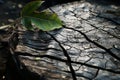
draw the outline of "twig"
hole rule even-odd
[[[3,25],[5,26],[0,26],[0,30],[12,27],[11,25]]]

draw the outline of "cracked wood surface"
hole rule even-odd
[[[97,5],[87,2],[82,2],[78,1],[76,2],[59,5],[52,7],[49,9],[53,12],[57,13],[58,15],[64,23],[65,26],[62,29],[49,32],[49,34],[47,34],[43,32],[36,33],[32,32],[27,32],[23,34],[20,45],[16,46],[18,47],[16,51],[24,53],[22,54],[24,55],[20,54],[21,62],[22,62],[34,72],[39,73],[37,74],[43,75],[50,80],[72,80],[71,71],[69,68],[70,66],[68,61],[67,63],[67,59],[65,56],[64,51],[62,51],[61,46],[64,48],[73,62],[71,62],[74,70],[75,71],[77,80],[92,80],[90,79],[99,80],[103,80],[101,79],[108,80],[118,80],[120,79],[119,74],[120,76],[120,34],[119,30],[120,24],[120,16],[110,13],[107,11],[115,10],[119,10],[119,7],[114,5]],[[29,53],[32,55],[27,55],[27,53]],[[52,35],[53,39],[50,35]],[[80,64],[76,64],[77,62]],[[25,35],[28,34],[27,36]]]

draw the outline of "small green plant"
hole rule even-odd
[[[61,21],[55,13],[53,13],[45,11],[40,12],[36,11],[41,5],[44,1],[37,1],[39,0],[30,2],[24,6],[24,7],[21,12],[21,19],[22,17],[21,21],[24,26],[29,30],[33,30],[34,29],[33,25],[37,28],[43,31],[49,31],[63,27],[62,26],[62,22]]]

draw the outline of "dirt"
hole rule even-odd
[[[3,2],[5,3],[1,3],[0,6],[0,11],[1,9],[0,16],[0,23],[1,21],[0,25],[4,25],[9,24],[13,22],[14,22],[14,20],[20,17],[20,13],[21,9],[22,8],[24,3],[22,1],[21,3],[10,1],[12,0],[7,0],[5,1]]]

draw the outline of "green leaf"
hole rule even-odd
[[[23,9],[21,13],[22,20],[21,20],[23,25],[28,29],[30,30],[34,29],[32,25],[33,25],[41,30],[46,31],[48,31],[60,28],[62,27],[62,22],[61,21],[55,13],[45,12],[35,13],[35,10],[38,9],[43,2],[44,1],[33,1],[29,3],[23,8]]]
[[[28,30],[32,30],[33,28],[32,24],[31,23],[31,19],[28,18],[30,17],[23,17],[21,21],[21,22]]]
[[[48,31],[60,28],[62,27],[62,22],[61,21],[55,13],[46,12],[43,12],[39,13],[33,13],[29,16],[26,16],[30,19],[28,20],[31,20],[31,24],[32,24],[36,25],[34,26],[41,30],[46,31]]]
[[[62,22],[61,21],[55,13],[46,12],[42,12],[38,14],[35,13],[31,15],[31,21],[35,26],[41,30],[46,31],[48,31],[60,28],[62,27]]]
[[[31,1],[33,2],[28,2],[30,3],[26,4],[22,10],[21,14],[22,16],[29,15],[35,11],[35,10],[39,8],[44,1]]]

